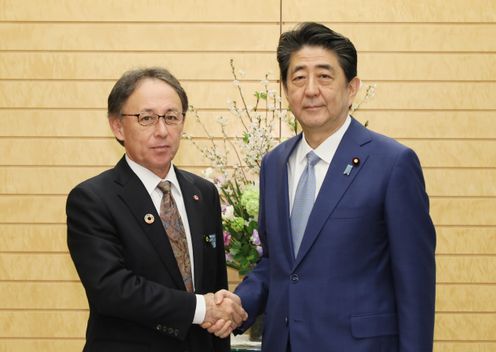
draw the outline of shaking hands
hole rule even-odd
[[[211,333],[215,334],[217,337],[224,338],[230,335],[232,331],[242,324],[248,317],[248,315],[242,307],[240,298],[233,293],[226,290],[220,290],[214,294],[210,293],[204,295],[206,304],[206,313],[204,322],[201,324],[202,328],[206,329]]]

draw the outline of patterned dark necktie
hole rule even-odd
[[[191,271],[191,266],[186,235],[180,215],[173,197],[171,193],[171,183],[168,181],[162,181],[157,186],[163,193],[163,195],[160,207],[160,216],[168,237],[181,274],[187,291],[189,292],[193,292],[192,276]]]

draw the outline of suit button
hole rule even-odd
[[[177,329],[174,330],[174,335],[177,337],[179,334],[179,330]]]
[[[160,331],[162,329],[162,325],[160,324],[159,323],[156,327],[156,330]]]
[[[284,318],[285,324],[287,327],[288,325],[288,317],[286,317]]]
[[[290,277],[291,281],[296,282],[300,279],[299,278],[297,274],[291,274]]]
[[[168,328],[168,332],[167,330],[168,334],[172,335],[174,333],[174,329],[172,328]]]

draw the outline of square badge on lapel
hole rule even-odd
[[[213,234],[205,235],[204,239],[207,245],[211,247],[212,248],[216,248],[216,235],[215,233]]]

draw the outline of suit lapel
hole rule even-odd
[[[277,199],[282,199],[282,204],[277,207],[278,215],[276,218],[280,220],[280,233],[282,246],[287,256],[288,262],[292,266],[294,263],[295,257],[294,259],[293,243],[291,235],[290,213],[289,204],[288,166],[287,166],[289,158],[302,136],[300,133],[298,136],[290,140],[285,144],[285,148],[280,152],[282,153],[277,166],[278,173],[276,176],[276,181],[279,185],[277,192],[278,197],[274,197]]]
[[[315,241],[319,234],[324,224],[332,213],[338,203],[366,163],[369,154],[363,146],[371,140],[370,135],[363,126],[353,119],[348,129],[340,143],[332,160],[318,195],[311,213],[308,220],[308,224],[295,263],[295,267],[300,263]],[[360,165],[352,167],[351,171],[347,175],[345,171],[348,165],[353,165],[352,161],[356,156],[360,161]]]
[[[204,240],[203,236],[207,234],[202,233],[203,228],[201,219],[202,211],[201,211],[203,199],[201,192],[194,183],[192,178],[187,174],[176,168],[175,170],[180,185],[187,214],[191,237],[193,252],[195,288],[196,291],[201,291],[201,278],[203,274],[203,253]]]
[[[117,175],[116,182],[122,186],[122,192],[118,195],[128,207],[148,239],[153,245],[159,257],[177,286],[177,287],[186,290],[171,246],[166,234],[158,213],[146,189],[140,180],[130,168],[123,157],[115,167]],[[153,222],[149,224],[145,221],[145,215],[152,214],[154,218]]]

